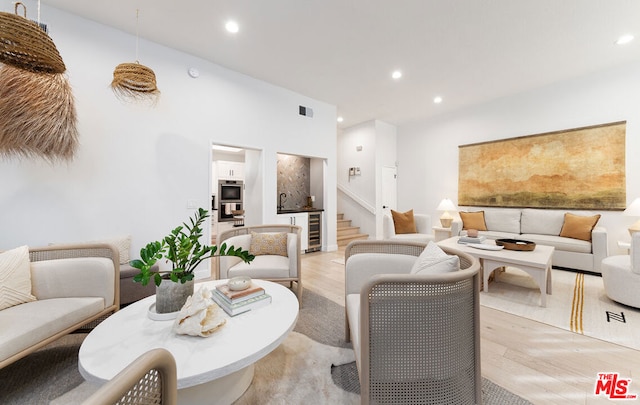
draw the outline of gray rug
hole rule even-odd
[[[83,381],[77,369],[77,354],[81,343],[86,334],[73,334],[65,337],[5,368],[0,371],[0,404],[14,404],[18,405],[29,404],[49,404],[50,401],[79,386]],[[351,348],[344,338],[344,308],[319,295],[306,290],[303,295],[303,304],[295,330],[322,344],[343,348]],[[339,366],[331,367],[331,378],[336,385],[346,391],[359,394],[358,376],[355,361]],[[483,378],[483,404],[530,404],[529,402]],[[322,402],[305,400],[307,404]],[[261,378],[257,369],[255,379]],[[262,403],[271,403],[268,399]]]

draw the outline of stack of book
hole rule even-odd
[[[458,243],[462,244],[473,243],[482,243],[487,238],[484,236],[473,237],[467,236],[462,236],[458,238]]]
[[[265,292],[264,288],[252,283],[247,289],[239,291],[234,291],[230,290],[227,284],[217,285],[212,294],[213,299],[228,315],[233,316],[267,305],[271,302],[271,296]]]

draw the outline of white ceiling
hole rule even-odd
[[[42,3],[136,34],[136,8],[140,12],[138,28],[140,37],[193,54],[234,70],[337,106],[338,114],[344,117],[343,128],[374,118],[398,125],[600,70],[640,58],[640,1],[636,0],[181,0],[111,0],[107,1],[47,0]],[[224,30],[224,24],[230,17],[238,21],[241,31],[233,36]],[[614,41],[626,32],[636,35],[636,40],[625,46],[614,45]],[[404,76],[398,81],[390,80],[393,69],[402,69]],[[432,101],[437,94],[445,100],[437,106]]]

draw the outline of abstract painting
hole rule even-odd
[[[458,204],[462,206],[521,207],[569,209],[624,210],[626,202],[625,152],[626,121],[600,125],[459,146],[459,169]]]

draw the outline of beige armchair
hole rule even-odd
[[[286,233],[286,256],[278,254],[260,254],[250,263],[245,263],[236,257],[218,257],[219,279],[231,278],[237,276],[248,276],[253,278],[279,282],[289,282],[291,288],[295,281],[298,301],[302,302],[301,254],[300,250],[301,227],[296,225],[285,225],[275,224],[233,228],[220,234],[217,241],[218,246],[224,243],[228,246],[241,247],[253,254],[251,250],[252,240],[252,233],[272,235]]]
[[[98,389],[94,394],[82,403],[82,405],[110,405],[114,404],[147,405],[177,405],[177,373],[175,361],[169,350],[158,348],[149,351],[140,356],[111,380]]]
[[[383,218],[383,240],[396,240],[416,242],[423,242],[425,243],[436,240],[432,229],[430,216],[425,214],[414,214],[414,219],[416,227],[417,233],[401,234],[396,234],[393,219],[390,214],[385,214]]]
[[[362,403],[478,404],[482,402],[481,390],[479,301],[479,261],[468,254],[452,249],[443,249],[448,255],[458,255],[461,270],[448,273],[432,274],[410,274],[411,268],[426,244],[394,241],[354,241],[347,246],[345,253],[345,298],[347,340],[352,339],[360,378]]]

